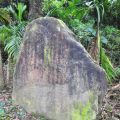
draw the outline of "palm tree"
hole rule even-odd
[[[0,47],[0,88],[1,90],[4,86],[4,82],[3,69],[2,57],[1,52],[1,44]]]
[[[0,21],[2,25],[1,27],[0,25],[0,42],[5,45],[4,50],[8,53],[8,57],[7,62],[8,60],[7,69],[7,81],[9,81],[9,79],[11,75],[10,76],[11,61],[12,59],[16,60],[17,57],[19,52],[20,45],[22,41],[23,31],[26,24],[27,23],[23,21],[23,14],[26,9],[26,5],[22,4],[23,3],[19,3],[16,5],[15,6],[18,12],[15,11],[11,6],[7,9],[3,8],[0,8]],[[2,72],[3,74],[2,67],[2,57],[0,53],[1,62],[0,60],[1,65],[0,63],[0,70],[1,68],[0,73],[1,71],[0,75],[1,81],[3,80],[2,77],[3,79],[2,75],[3,77]],[[15,20],[15,24],[10,24],[11,22],[10,13],[9,15],[10,11],[12,13],[16,21]],[[0,48],[0,52],[1,54],[1,50]],[[3,83],[2,81],[1,83]]]

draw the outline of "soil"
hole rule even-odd
[[[120,120],[120,83],[115,83],[117,84],[111,84],[113,85],[109,86],[107,93],[103,101],[103,106],[102,104],[101,112],[98,114],[97,119],[98,120]]]
[[[11,93],[12,95],[12,87],[7,88],[9,87],[6,88],[0,92],[0,120],[45,120],[44,117],[41,116],[33,113],[32,114],[28,114],[23,108],[18,105],[14,105],[13,103],[15,102],[12,100]],[[117,84],[112,84],[108,89],[107,93],[103,101],[103,104],[101,108],[101,112],[98,115],[96,120],[120,120],[120,83],[115,83]]]

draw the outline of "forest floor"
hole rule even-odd
[[[31,113],[33,114],[28,114],[23,108],[17,105],[13,105],[14,101],[13,101],[11,96],[12,92],[12,87],[8,87],[10,88],[6,88],[1,92],[0,93],[0,120],[45,120],[44,118],[38,115]],[[105,96],[101,110],[102,111],[98,114],[97,119],[98,120],[120,120],[120,83],[114,83],[116,84],[112,84],[108,89],[106,96]]]
[[[6,88],[0,92],[0,120],[45,120],[42,116],[32,113],[33,114],[28,114],[22,107],[18,105],[14,105],[14,101],[12,99],[12,87],[7,88],[9,87]]]
[[[107,91],[107,93],[103,101],[103,102],[102,106],[101,111],[98,115],[97,120],[120,120],[120,81],[118,81],[118,82],[111,85],[109,87]]]

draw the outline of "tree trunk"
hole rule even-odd
[[[4,86],[4,82],[3,71],[2,58],[1,51],[1,47],[0,50],[0,88],[1,90]]]
[[[29,0],[29,12],[28,17],[31,21],[32,20],[34,19],[42,16],[42,4],[43,0]]]
[[[14,68],[14,66],[15,68],[14,63],[10,57],[8,57],[7,64],[7,72],[6,79],[6,83],[8,86],[12,83],[13,79]]]
[[[6,84],[8,85],[10,81],[10,58],[8,58],[7,63],[8,61],[7,66],[7,71]]]

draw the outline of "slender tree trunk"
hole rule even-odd
[[[29,12],[28,17],[31,21],[32,20],[34,19],[42,16],[42,4],[43,0],[29,0]]]
[[[6,81],[7,79],[6,84],[9,86],[10,85],[13,79],[14,68],[15,66],[14,61],[9,57],[7,61],[7,70]]]
[[[0,88],[1,90],[4,86],[4,82],[3,69],[2,61],[1,48],[0,49]]]
[[[10,81],[10,58],[8,58],[7,63],[7,71],[6,84],[8,85]]]

